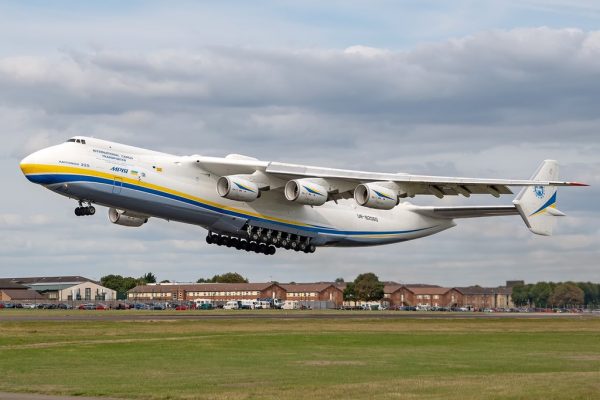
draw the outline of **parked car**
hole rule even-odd
[[[4,303],[0,303],[0,309],[6,308],[5,307]]]
[[[87,304],[83,304],[79,305],[78,309],[83,310],[95,310],[96,308],[96,306],[94,304],[90,303],[85,303]]]
[[[187,310],[190,308],[187,305],[181,304],[177,306],[176,305],[175,310],[181,311],[183,310]]]
[[[204,303],[199,306],[196,308],[203,310],[212,310],[214,308],[212,304],[210,303]]]
[[[72,309],[73,307],[72,305],[65,303],[61,303],[57,305],[57,308],[60,309]]]
[[[98,303],[100,304],[96,304],[95,307],[96,310],[108,310],[109,308],[106,304]]]

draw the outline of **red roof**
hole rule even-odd
[[[321,292],[325,290],[330,287],[333,287],[339,290],[343,290],[331,283],[298,283],[296,284],[281,284],[280,286],[285,289],[287,293],[310,292]]]

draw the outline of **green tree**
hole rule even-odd
[[[365,273],[357,276],[357,277],[354,281],[354,289],[356,296],[357,300],[368,301],[377,301],[383,298],[384,294],[384,284],[380,282],[377,276],[373,273]]]
[[[111,274],[101,277],[100,281],[101,285],[116,291],[118,299],[126,299],[126,292],[132,289],[138,285],[145,284],[145,282],[140,279],[138,279],[131,277],[125,277],[118,275]]]
[[[335,283],[343,283],[345,282],[343,277],[339,277],[335,279]]]
[[[118,292],[122,292],[123,290],[123,280],[124,278],[120,275],[119,275],[112,274],[101,277],[100,281],[101,285],[110,289],[114,290]]]
[[[572,282],[568,282],[566,283],[562,283],[556,286],[550,298],[550,303],[554,305],[562,307],[569,306],[582,305],[584,302],[584,291]]]
[[[528,305],[530,302],[530,292],[532,285],[528,284],[529,285],[515,285],[512,289],[512,300],[516,306],[520,307]]]
[[[145,284],[147,282],[131,277],[125,277],[123,280],[123,291],[125,292],[132,289],[136,286]]]
[[[149,272],[145,274],[139,279],[147,283],[156,283],[157,281],[156,276],[151,272]]]
[[[541,307],[543,308],[548,306],[548,303],[553,290],[551,284],[547,282],[539,282],[532,286],[530,292],[530,296],[536,307]]]
[[[355,286],[353,282],[349,282],[346,286],[343,291],[343,300],[346,301],[351,301],[355,302],[357,299],[355,290]]]
[[[236,272],[229,272],[219,275],[214,275],[211,279],[202,278],[198,279],[196,283],[249,283],[248,279]]]

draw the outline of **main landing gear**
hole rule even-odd
[[[310,243],[310,238],[273,230],[248,226],[246,230],[248,239],[215,234],[210,231],[206,238],[207,243],[222,246],[233,247],[239,250],[252,251],[267,255],[271,255],[275,254],[277,248],[282,248],[288,250],[302,251],[306,253],[314,253],[316,249],[314,245]]]
[[[76,216],[89,216],[94,215],[96,211],[94,206],[92,206],[90,202],[89,201],[87,206],[83,206],[83,202],[79,200],[79,207],[75,208],[74,212]]]
[[[206,238],[207,243],[212,244],[216,244],[220,246],[234,247],[238,250],[244,250],[248,252],[252,251],[256,253],[261,253],[267,255],[271,255],[275,254],[276,250],[275,246],[270,246],[264,243],[258,243],[254,241],[250,241],[243,239],[235,237],[223,236],[215,234],[209,232]]]

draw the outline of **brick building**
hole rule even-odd
[[[436,286],[422,285],[413,286],[397,284],[388,284],[384,286],[384,300],[389,307],[406,306],[451,307],[461,304],[462,294],[455,288],[449,288]]]
[[[286,297],[283,299],[295,301],[323,301],[332,302],[337,307],[343,304],[343,290],[338,286],[332,283],[299,283],[295,284],[282,284],[281,286],[286,292]]]
[[[270,282],[266,283],[197,283],[179,284],[173,283],[140,285],[132,289],[128,292],[128,300],[147,301],[153,300],[170,301],[192,301],[198,299],[205,299],[217,302],[225,302],[229,300],[250,300],[260,298],[276,298],[285,299],[286,293],[284,289],[277,283]]]
[[[231,300],[254,300],[260,298],[275,298],[284,300],[307,301],[321,301],[332,302],[336,307],[343,303],[343,291],[332,283],[314,283],[282,284],[268,282],[266,283],[193,283],[183,284],[171,283],[139,285],[128,292],[128,299],[134,301],[192,301],[198,299],[205,299],[214,302],[225,302]]]
[[[471,286],[469,287],[460,287],[456,288],[462,295],[461,306],[474,308],[474,309],[497,308],[510,308],[514,307],[514,303],[512,301],[512,287],[497,287],[489,288],[477,286]]]

